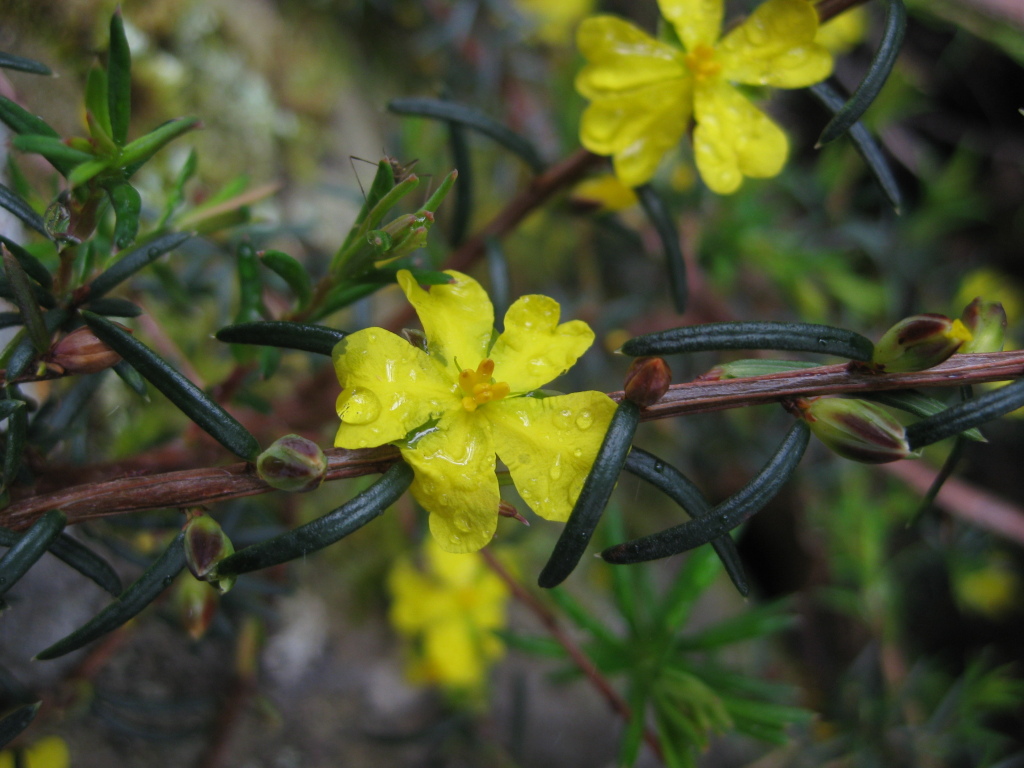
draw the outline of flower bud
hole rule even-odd
[[[122,358],[94,335],[89,327],[83,326],[65,336],[51,348],[46,358],[47,363],[63,372],[74,374],[87,374],[96,373],[116,365]],[[130,330],[119,325],[124,330]]]
[[[977,296],[964,310],[960,319],[973,336],[961,346],[959,351],[963,353],[976,353],[997,352],[1002,350],[1007,320],[1005,310],[1000,302],[984,301]]]
[[[665,395],[671,383],[672,374],[670,368],[665,360],[659,357],[642,357],[634,359],[626,373],[624,385],[625,398],[642,407],[647,407],[655,403]]]
[[[803,402],[798,406],[799,415],[806,420],[813,434],[834,452],[846,458],[866,463],[885,463],[916,456],[908,444],[904,426],[882,407],[869,401],[829,397],[823,397]]]
[[[952,320],[940,314],[920,314],[904,318],[891,327],[876,344],[872,360],[873,367],[876,371],[889,373],[925,370],[946,360],[971,338],[971,333],[961,320]]]
[[[217,564],[235,552],[232,543],[215,519],[200,513],[190,516],[185,525],[184,550],[187,566],[195,578],[204,581],[209,581],[223,593],[228,591],[234,585],[235,577],[216,578],[213,574]]]
[[[191,637],[195,640],[200,640],[209,627],[216,613],[219,603],[218,594],[207,585],[200,581],[190,578],[186,575],[178,580],[172,596],[172,603],[182,625]]]
[[[322,450],[316,443],[295,434],[290,434],[278,439],[257,458],[257,475],[274,488],[292,492],[305,492],[315,490],[323,482],[327,468],[327,460]]]

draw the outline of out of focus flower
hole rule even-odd
[[[484,682],[489,665],[504,653],[503,642],[493,633],[506,625],[506,605],[509,593],[505,583],[488,568],[479,554],[452,554],[441,549],[433,538],[424,541],[422,569],[409,558],[402,558],[392,568],[387,579],[392,601],[390,620],[396,630],[410,641],[408,676],[412,682],[439,685],[446,688],[469,692],[478,691]]]
[[[6,749],[0,752],[0,768],[68,768],[70,764],[70,753],[67,745],[64,740],[56,736],[47,736],[19,750],[21,755],[16,755],[14,749]]]
[[[517,0],[516,4],[520,10],[534,25],[536,37],[542,42],[555,46],[565,45],[570,41],[572,32],[580,21],[593,10],[596,0]]]
[[[577,37],[578,47],[588,62],[576,79],[577,90],[591,102],[580,119],[581,144],[594,153],[611,156],[616,174],[623,183],[633,188],[651,180],[663,155],[681,140],[693,115],[696,125],[692,136],[697,169],[709,188],[722,195],[737,191],[745,176],[765,178],[779,174],[789,150],[786,135],[733,84],[796,88],[819,82],[830,74],[833,60],[827,49],[813,41],[818,29],[817,12],[807,0],[767,0],[743,22],[719,38],[723,14],[723,0],[658,0],[662,15],[671,23],[684,49],[656,39],[623,19],[605,15],[588,18],[580,26]]]
[[[848,52],[864,39],[868,23],[868,15],[866,9],[862,6],[857,6],[842,13],[821,25],[815,38],[815,42],[827,48],[832,54],[837,55]]]
[[[572,202],[595,207],[602,211],[615,212],[627,209],[637,204],[639,200],[633,190],[625,185],[613,174],[608,173],[588,178],[577,184],[571,191]]]

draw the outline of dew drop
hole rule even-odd
[[[339,409],[339,415],[345,423],[356,425],[367,424],[374,421],[381,415],[381,405],[379,400],[373,392],[365,388],[355,387],[349,391],[346,399]]]
[[[660,461],[656,461],[653,467],[654,471],[659,474],[663,472],[665,467],[664,463]]]
[[[558,480],[562,474],[562,469],[557,463],[551,467],[549,471],[549,474],[552,480]]]
[[[593,417],[590,411],[585,410],[580,412],[576,420],[576,426],[581,430],[589,429],[593,423]]]
[[[452,533],[454,534],[450,534],[449,539],[452,543],[457,545],[461,543],[461,538],[459,535]]]
[[[552,421],[557,428],[563,430],[569,429],[572,425],[572,420],[573,412],[569,409],[562,409],[554,414]]]
[[[454,526],[463,532],[468,532],[472,530],[472,523],[466,515],[457,515],[454,520]]]
[[[574,452],[573,453],[574,457],[578,458],[582,457],[583,453],[582,449],[578,448],[577,448],[572,451]]]

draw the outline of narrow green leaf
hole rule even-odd
[[[465,129],[456,122],[447,122],[449,134],[449,145],[452,155],[453,166],[459,173],[459,183],[455,189],[454,210],[449,218],[448,241],[451,248],[457,248],[465,239],[472,216],[474,198],[473,169]]]
[[[686,651],[709,650],[720,648],[747,640],[770,636],[790,627],[796,623],[796,616],[783,610],[785,605],[778,603],[754,606],[734,616],[722,620],[697,632],[677,639],[675,648]]]
[[[565,616],[579,628],[587,632],[602,645],[610,647],[619,647],[622,642],[607,626],[585,608],[565,589],[557,588],[550,590],[550,598]]]
[[[634,190],[649,220],[654,227],[662,244],[665,255],[669,287],[676,313],[685,313],[688,296],[688,292],[685,261],[681,250],[679,233],[673,217],[663,199],[650,184],[644,184]]]
[[[510,630],[495,630],[495,634],[510,648],[538,657],[557,659],[565,659],[567,655],[564,647],[556,640],[550,637],[540,636],[526,636]]]
[[[767,375],[817,367],[821,364],[815,362],[762,359],[743,359],[717,365],[702,377],[717,380],[723,380]]]
[[[366,283],[350,283],[346,282],[338,285],[328,293],[327,297],[317,311],[313,315],[311,319],[318,320],[354,303],[359,300],[375,292],[380,288],[380,284],[372,282]]]
[[[622,564],[640,562],[671,556],[709,542],[737,527],[771,501],[791,475],[802,457],[809,439],[810,431],[805,421],[797,421],[775,453],[757,476],[740,491],[715,507],[712,513],[657,533],[608,548],[601,555],[608,563]]]
[[[56,305],[56,299],[50,291],[37,284],[32,284],[31,289],[34,299],[37,303],[49,309],[53,309]],[[0,298],[4,298],[13,301],[15,296],[13,287],[6,276],[0,276]]]
[[[124,171],[126,178],[130,178],[161,149],[175,139],[202,126],[201,121],[195,117],[184,117],[170,120],[162,124],[152,131],[132,141],[123,148],[120,155],[120,164]]]
[[[70,146],[58,138],[46,136],[29,134],[15,136],[11,142],[12,146],[20,151],[41,155],[49,161],[56,167],[59,164],[65,167],[73,167],[85,162],[97,159],[93,154]]]
[[[1018,379],[1007,385],[989,391],[908,426],[906,430],[907,439],[911,449],[916,450],[983,424],[1024,406],[1024,379]]]
[[[268,250],[260,253],[259,258],[265,266],[283,279],[295,295],[300,307],[307,305],[312,293],[312,286],[311,279],[307,270],[300,262],[288,254],[275,250]]]
[[[130,364],[122,360],[113,367],[115,373],[125,384],[139,395],[143,397],[147,397],[147,390],[145,380]]]
[[[106,138],[112,140],[112,135],[108,99],[107,76],[105,69],[97,65],[92,67],[87,75],[85,102],[87,113],[92,115],[92,120]]]
[[[41,701],[30,704],[21,705],[0,719],[0,747],[4,747],[17,736],[21,734],[29,725],[35,717],[41,705]]]
[[[66,525],[67,519],[63,512],[57,509],[46,511],[27,531],[25,531],[0,559],[0,598],[4,595],[44,554]]]
[[[24,199],[4,185],[0,183],[0,207],[5,208],[29,227],[50,240],[50,237],[42,217],[34,211]]]
[[[122,146],[126,144],[131,114],[131,55],[124,29],[121,11],[119,6],[112,15],[109,28],[110,34],[107,67],[107,80],[108,108],[112,138],[117,145]]]
[[[191,237],[190,233],[177,232],[163,235],[147,243],[140,245],[128,253],[121,256],[118,261],[90,282],[85,293],[88,301],[94,301],[123,282],[156,259],[178,247]]]
[[[865,393],[858,393],[858,397],[874,401],[883,405],[903,410],[921,418],[926,418],[940,413],[946,410],[948,406],[943,402],[915,390],[893,390]],[[980,442],[987,442],[981,432],[977,429],[969,429],[962,434],[966,438]]]
[[[105,370],[98,373],[75,376],[71,388],[63,393],[61,399],[48,401],[33,418],[29,432],[29,442],[44,456],[67,436],[76,423],[85,419],[96,402],[94,398],[105,377]]]
[[[864,125],[858,122],[853,124],[849,130],[849,135],[856,149],[863,159],[894,210],[899,214],[902,204],[902,196],[898,184],[887,159],[881,148]],[[827,109],[833,113],[840,109],[844,102],[840,93],[826,82],[822,82],[809,87],[810,92]]]
[[[54,75],[49,67],[44,64],[31,59],[4,52],[0,52],[0,68],[9,69],[33,74],[48,75]]]
[[[39,660],[51,660],[76,650],[121,626],[137,615],[166,589],[185,566],[185,558],[183,546],[184,533],[180,531],[164,552],[113,602],[86,624],[37,654],[35,658]]]
[[[385,157],[379,161],[376,173],[359,212],[349,232],[338,251],[334,259],[338,259],[340,254],[346,252],[359,235],[367,230],[363,225],[369,213],[379,202],[387,194],[395,187],[396,183],[394,168],[389,158]]]
[[[23,374],[30,363],[37,358],[37,353],[33,344],[27,336],[23,334],[21,338],[12,348],[6,363],[6,378],[8,382],[14,381]],[[50,336],[56,331],[58,327],[66,321],[69,315],[68,311],[62,308],[47,310],[43,315],[43,321],[47,332]]]
[[[809,352],[834,355],[865,362],[871,360],[874,344],[865,337],[852,331],[825,325],[781,322],[754,322],[712,323],[687,326],[635,337],[624,344],[621,351],[628,356],[660,355],[715,350],[752,349],[766,349]]]
[[[91,580],[106,591],[116,597],[120,594],[123,588],[119,577],[112,567],[102,558],[79,541],[63,533],[50,544],[48,551],[56,557]],[[21,539],[22,534],[0,527],[0,546],[12,547]]]
[[[444,179],[438,189],[433,192],[420,210],[435,213],[450,192],[455,181],[458,177],[458,171],[453,169]]]
[[[188,417],[229,450],[245,460],[253,462],[260,452],[259,444],[253,435],[232,416],[194,384],[155,353],[127,332],[101,316],[87,311],[82,311],[82,317],[99,339],[120,355]]]
[[[8,238],[0,234],[0,243],[8,249],[28,275],[45,289],[50,290],[53,284],[52,276],[48,269],[33,255],[27,250]]]
[[[883,36],[878,50],[864,78],[851,97],[835,114],[831,121],[827,124],[818,141],[818,146],[826,144],[842,135],[858,121],[878,95],[885,83],[897,59],[906,30],[906,10],[901,0],[887,0],[887,8]]]
[[[673,635],[684,627],[692,612],[699,597],[705,593],[719,574],[719,566],[714,555],[710,550],[700,548],[688,554],[674,581],[662,599],[658,611],[660,618],[659,626]]]
[[[120,250],[129,247],[134,241],[139,230],[141,210],[141,197],[138,191],[125,180],[115,180],[103,185],[107,192],[115,215],[114,244]]]
[[[50,335],[47,331],[39,305],[35,298],[32,284],[20,263],[4,245],[0,243],[0,250],[5,272],[14,295],[14,301],[23,316],[23,323],[28,337],[37,353],[44,354],[50,347]]]
[[[650,483],[660,490],[679,505],[688,515],[695,518],[712,514],[712,506],[696,486],[680,471],[647,451],[634,447],[626,459],[625,470]],[[714,539],[711,543],[731,580],[741,594],[745,596],[749,594],[749,586],[740,557],[733,540],[728,534]]]
[[[0,119],[16,134],[21,135],[32,134],[55,137],[59,135],[57,131],[39,117],[32,114],[11,100],[6,97],[0,96]]]
[[[109,168],[111,164],[110,160],[105,158],[101,158],[82,163],[74,167],[66,176],[69,185],[74,188],[81,186]]]
[[[392,100],[388,105],[388,109],[394,113],[439,119],[463,125],[489,137],[522,159],[536,175],[544,171],[545,164],[533,144],[504,125],[488,117],[476,109],[450,101],[424,98],[405,98]]]
[[[196,152],[193,147],[177,175],[173,185],[167,193],[164,210],[156,227],[157,231],[163,229],[167,222],[185,199],[184,187],[195,173],[198,161]]]
[[[646,727],[647,694],[643,686],[635,680],[631,680],[628,701],[630,709],[630,717],[620,743],[618,765],[630,768],[637,762]]]
[[[346,336],[345,332],[320,325],[306,324],[283,321],[267,321],[231,325],[221,329],[216,334],[216,338],[222,342],[238,344],[251,344],[285,348],[311,352],[331,357],[334,346]]]
[[[3,471],[2,480],[4,489],[9,488],[15,481],[23,459],[28,429],[27,413],[28,409],[24,402],[20,401],[9,400],[1,402],[6,406],[4,410],[12,409],[3,416],[7,419],[7,429],[5,449],[2,467]]]
[[[124,318],[133,318],[142,314],[144,310],[136,304],[126,299],[114,297],[103,297],[86,303],[85,308],[100,315]]]
[[[262,282],[259,269],[259,262],[256,252],[251,243],[246,240],[241,240],[236,247],[236,269],[239,285],[239,304],[235,316],[235,323],[253,322],[262,318]]]
[[[306,556],[340,540],[380,515],[403,494],[412,483],[413,469],[400,460],[382,475],[373,485],[339,508],[311,522],[266,541],[246,547],[220,562],[216,567],[216,578],[236,575],[270,567]]]
[[[537,580],[541,588],[551,588],[561,583],[574,570],[590,540],[626,460],[640,417],[640,407],[628,400],[623,400],[617,407],[591,470],[585,481],[577,501],[548,561]]]

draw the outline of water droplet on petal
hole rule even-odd
[[[576,420],[577,427],[581,430],[589,429],[593,423],[593,417],[589,410],[585,410],[580,412]]]
[[[574,452],[573,453],[574,457],[578,458],[582,457],[583,453],[582,449],[578,448],[577,448],[572,451]]]
[[[454,522],[455,527],[464,532],[468,532],[472,530],[472,523],[468,516],[459,514],[455,517]]]
[[[449,537],[450,542],[456,545],[460,544],[461,540],[460,536],[456,534],[451,534]]]
[[[553,415],[552,420],[555,426],[559,429],[564,430],[569,429],[572,425],[572,420],[573,412],[569,409],[562,409]]]
[[[355,387],[347,392],[347,397],[339,409],[339,415],[342,421],[349,424],[358,425],[367,424],[377,419],[381,412],[381,405],[379,400],[373,392],[365,388]]]
[[[561,477],[562,471],[560,467],[556,464],[551,467],[549,471],[549,474],[552,480],[557,480]]]

